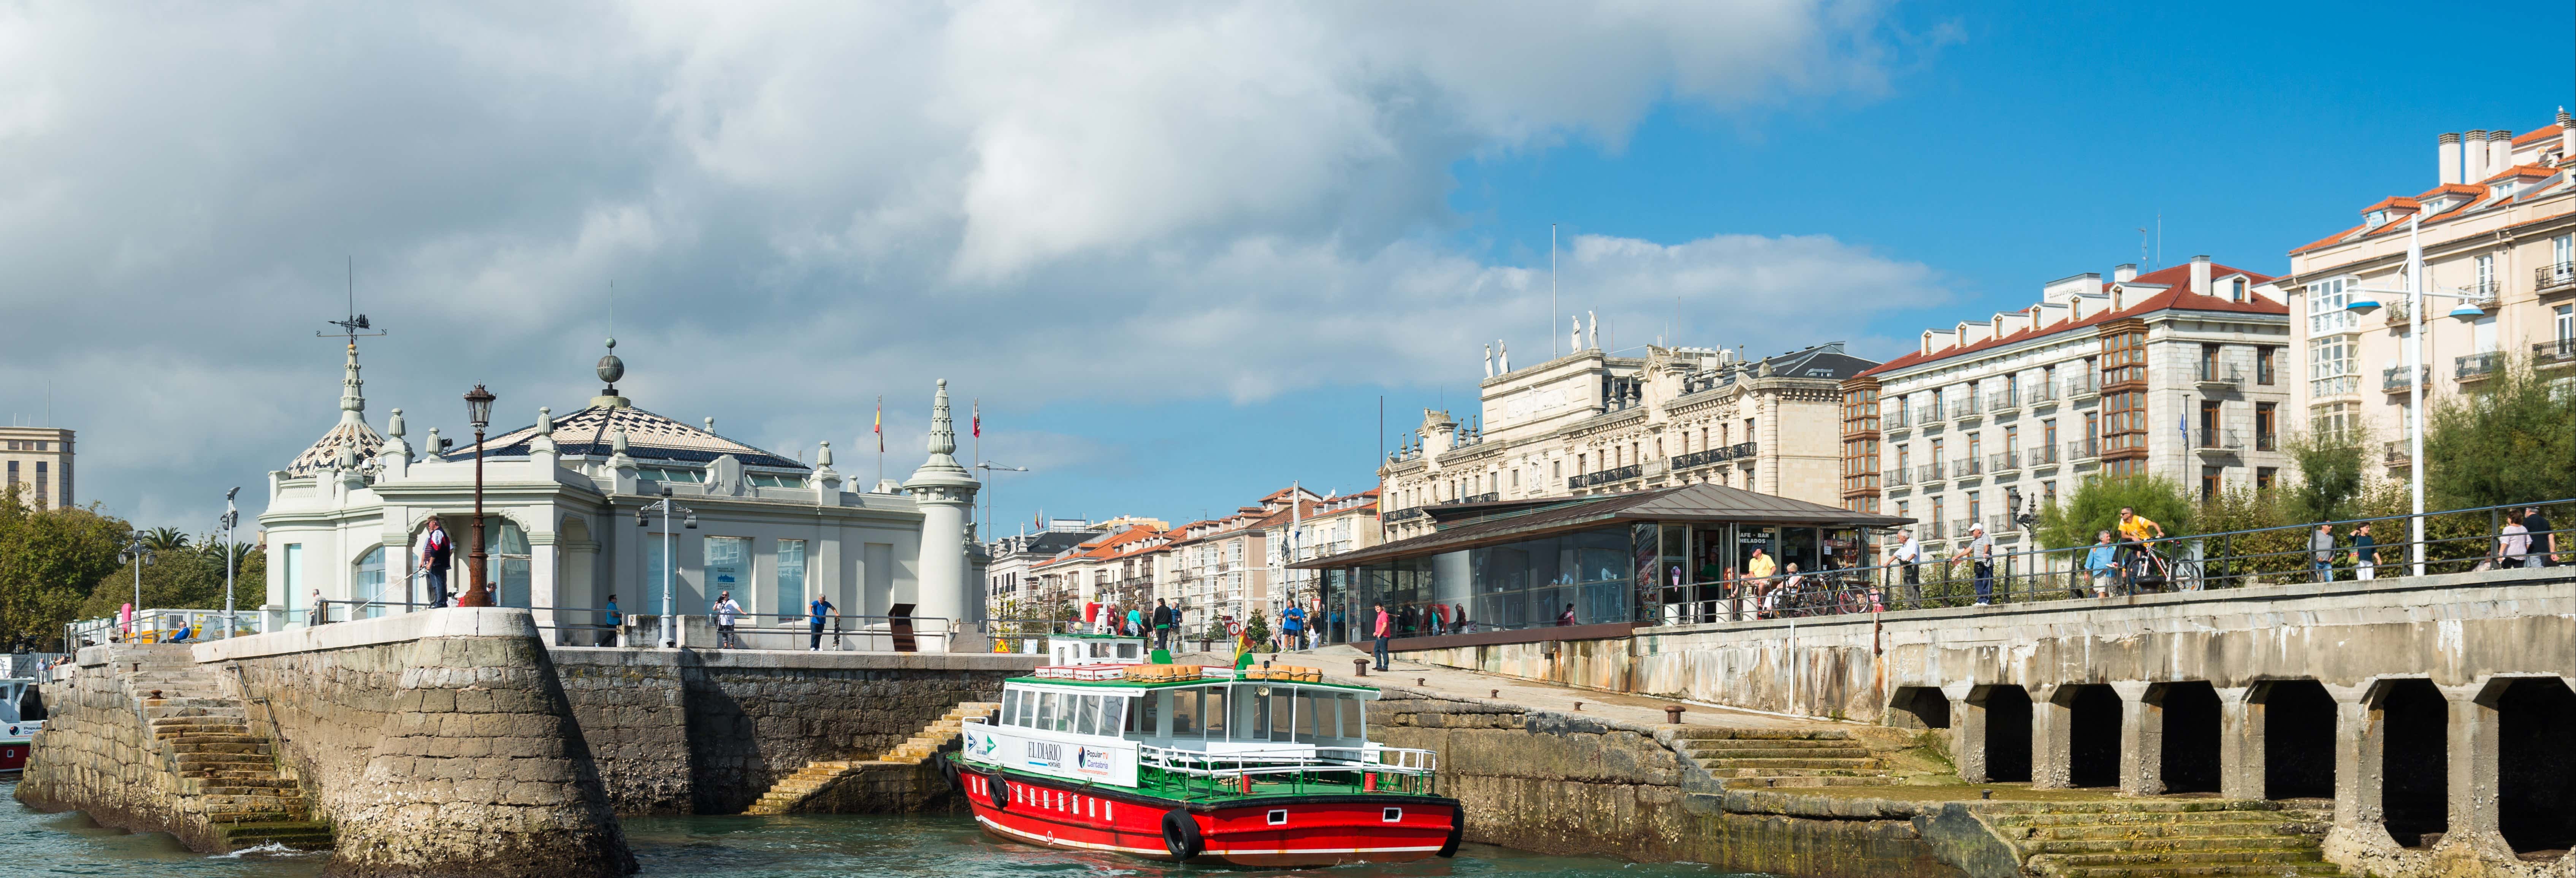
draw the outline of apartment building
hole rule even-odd
[[[1292,518],[1278,552],[1271,555],[1272,581],[1282,583],[1282,601],[1295,601],[1313,609],[1322,596],[1321,571],[1291,568],[1286,565],[1379,545],[1382,531],[1377,522],[1378,491],[1374,489],[1356,494],[1326,497],[1307,506],[1300,515]]]
[[[1161,557],[1173,544],[1172,532],[1149,524],[1121,524],[1115,532],[1097,533],[1094,538],[1032,567],[1029,574],[1036,580],[1039,605],[1055,607],[1112,604],[1125,608],[1149,606],[1158,593],[1156,586],[1165,567]]]
[[[2118,266],[2107,283],[2097,274],[2081,274],[2044,284],[2040,302],[2026,309],[1922,332],[1918,349],[1842,382],[1843,507],[1918,519],[1917,537],[1930,541],[1961,538],[1979,521],[2000,541],[2020,539],[2011,517],[2016,498],[2036,509],[2094,474],[2167,476],[2208,496],[2234,485],[2268,486],[2288,463],[2279,443],[2282,413],[2291,401],[2289,308],[2266,294],[2271,277],[2214,263],[2204,256],[2185,264],[2139,275],[2133,265]]]
[[[2406,433],[2409,393],[2420,385],[2429,400],[2477,388],[2514,357],[2528,356],[2536,369],[2576,383],[2576,185],[2570,181],[2570,155],[2576,155],[2576,122],[2561,108],[2555,123],[2516,137],[2509,129],[2438,136],[2436,185],[2412,197],[2389,196],[2362,209],[2361,223],[2290,252],[2290,273],[2278,281],[2295,315],[2293,344],[2301,356],[2302,380],[2294,383],[2295,407],[2315,431],[2362,429],[2382,441],[2380,460],[2394,470],[2408,467]],[[2425,358],[2412,376],[2405,367],[2412,317],[2403,291],[2409,241],[2421,242],[2425,290],[2465,296],[2469,301],[2428,296],[2424,303]],[[2365,297],[2385,305],[2372,314],[2355,314],[2348,306]]]
[[[1035,567],[1104,536],[1090,528],[1087,521],[1075,519],[1052,522],[1047,530],[1007,536],[983,545],[988,561],[985,606],[995,615],[1012,615],[1034,606],[1042,606],[1049,596],[1044,582]]]
[[[1647,346],[1643,357],[1616,357],[1594,346],[1521,371],[1490,359],[1480,390],[1480,414],[1465,426],[1445,411],[1426,410],[1421,424],[1379,469],[1382,539],[1390,541],[1429,533],[1434,528],[1426,507],[1504,500],[1581,496],[1708,482],[1831,505],[1838,495],[1837,408],[1840,382],[1878,364],[1849,354],[1836,342],[1757,359],[1722,349]]]
[[[75,506],[73,474],[75,431],[66,428],[0,427],[0,475],[0,490],[13,489],[19,491],[21,502],[38,509]]]
[[[1182,612],[1184,630],[1195,632],[1214,622],[1248,619],[1252,612],[1274,613],[1283,607],[1287,597],[1273,551],[1293,523],[1314,512],[1316,503],[1326,498],[1310,490],[1294,487],[1275,492],[1222,518],[1191,522],[1173,529],[1170,587],[1159,594],[1169,597]]]

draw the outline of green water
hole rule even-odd
[[[1466,844],[1457,858],[1398,865],[1355,866],[1295,873],[1177,866],[1119,856],[1043,849],[990,839],[965,816],[700,816],[628,819],[622,822],[645,876],[728,878],[807,878],[811,876],[1069,876],[1136,878],[1188,874],[1235,876],[1314,874],[1337,876],[1501,876],[1537,878],[1615,874],[1637,878],[1724,878],[1726,873],[1694,864],[1633,864],[1611,859],[1538,856],[1485,845]],[[0,877],[56,875],[308,878],[321,874],[326,855],[280,852],[211,856],[189,852],[164,833],[135,834],[100,827],[79,814],[44,814],[31,811],[14,800],[14,783],[0,788]]]

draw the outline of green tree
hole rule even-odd
[[[156,552],[151,563],[141,566],[142,609],[221,609],[225,592],[221,562],[193,551]],[[101,580],[78,608],[78,618],[113,617],[121,606],[134,600],[135,565],[131,562],[121,565]],[[264,590],[253,590],[236,583],[238,602],[254,607],[263,602]]]
[[[2357,512],[2356,501],[2363,491],[2369,434],[2358,429],[2323,433],[2305,432],[2292,435],[2285,444],[2284,451],[2295,461],[2301,476],[2288,490],[2281,512],[2287,517],[2284,523],[2340,520],[2350,518]]]
[[[2041,509],[2035,531],[2042,544],[2054,550],[2093,543],[2098,531],[2115,527],[2121,507],[2133,508],[2136,513],[2158,523],[2169,537],[2190,534],[2196,506],[2180,485],[2164,477],[2146,476],[2088,479],[2062,500]]]
[[[74,618],[76,609],[102,578],[116,570],[119,547],[130,528],[127,522],[100,514],[97,507],[33,510],[21,500],[18,491],[0,491],[0,644],[14,650],[60,647],[62,626]]]
[[[1245,630],[1247,637],[1255,650],[1266,649],[1270,635],[1270,628],[1266,621],[1266,613],[1259,610],[1251,611]]]
[[[164,526],[150,529],[141,534],[147,546],[155,552],[169,552],[190,547],[190,537],[177,528]]]
[[[2529,360],[2518,356],[2472,391],[2434,399],[2425,415],[2424,456],[2428,508],[2462,508],[2576,498],[2576,392],[2556,388],[2535,373]]]

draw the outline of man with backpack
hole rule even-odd
[[[443,529],[441,519],[433,517],[423,538],[420,565],[426,577],[430,608],[446,608],[449,599],[447,582],[453,554],[453,543]]]
[[[1168,605],[1167,600],[1158,598],[1152,616],[1152,622],[1155,639],[1155,648],[1159,650],[1169,650],[1169,634],[1174,626],[1174,612]]]

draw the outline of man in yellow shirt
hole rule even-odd
[[[1747,562],[1747,580],[1742,586],[1749,588],[1757,608],[1762,606],[1760,599],[1768,594],[1776,584],[1771,578],[1777,573],[1777,562],[1757,545]]]
[[[2144,541],[2150,539],[2160,539],[2165,537],[2165,533],[2159,524],[2136,514],[2132,507],[2122,507],[2116,527],[2122,538],[2121,551],[2121,568],[2124,579],[2135,576],[2137,571],[2128,563],[2139,554],[2145,552]],[[2134,593],[2135,589],[2133,584],[2127,591]]]

